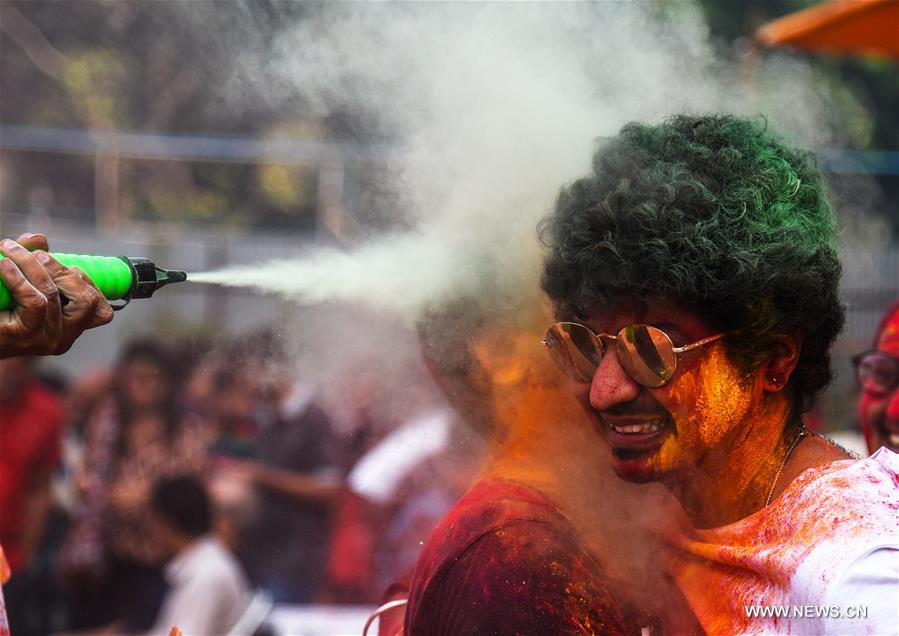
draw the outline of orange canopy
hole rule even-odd
[[[764,46],[791,45],[797,48],[834,53],[869,54],[899,58],[899,0],[831,0],[805,10],[794,13],[768,23],[760,28],[754,36]]]

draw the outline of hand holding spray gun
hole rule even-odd
[[[83,331],[112,321],[113,309],[108,300],[123,300],[121,307],[133,298],[148,298],[157,289],[169,283],[187,280],[184,272],[162,270],[146,259],[137,258],[84,256],[48,253],[47,239],[44,235],[25,234],[17,242],[5,240],[0,243],[0,357],[23,355],[57,355],[66,352]]]

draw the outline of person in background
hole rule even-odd
[[[0,358],[24,355],[58,355],[66,352],[85,330],[109,323],[113,317],[113,311],[108,302],[85,274],[76,268],[67,268],[61,265],[50,255],[47,237],[40,234],[24,234],[15,241],[8,239],[0,240],[0,255],[7,257],[0,260],[0,278],[11,294],[16,304],[12,310],[0,311]],[[62,303],[61,296],[65,296],[66,302]]]
[[[899,454],[899,301],[896,301],[885,313],[878,327],[874,340],[874,348],[855,357],[854,362],[862,391],[859,402],[860,417],[863,431],[868,450],[872,454],[880,448],[884,447]]]
[[[219,517],[254,585],[266,591],[275,602],[312,603],[320,596],[332,503],[338,487],[338,475],[334,463],[336,440],[326,413],[316,404],[314,388],[291,379],[291,369],[285,354],[285,343],[271,329],[263,328],[240,336],[209,352],[189,381],[189,420],[210,432],[210,489],[218,510],[227,512]]]
[[[402,625],[404,634],[637,634],[651,619],[629,602],[627,589],[616,589],[606,566],[605,553],[613,543],[587,541],[582,522],[594,528],[594,512],[605,522],[610,491],[618,490],[613,477],[600,470],[603,444],[571,403],[534,335],[533,326],[544,314],[535,311],[535,300],[529,295],[512,302],[469,298],[434,309],[419,326],[425,365],[455,411],[477,435],[490,441],[492,452],[473,484],[427,538],[412,572],[394,572],[400,578],[384,593],[379,634],[393,636]],[[636,530],[628,536],[645,550],[649,546]],[[388,601],[407,599],[407,606],[388,609]],[[643,587],[643,580],[632,570],[631,587]],[[618,554],[629,548],[614,546]],[[581,485],[590,484],[586,494]]]
[[[164,572],[169,587],[156,620],[148,634],[166,636],[174,626],[185,636],[200,636],[223,635],[230,633],[250,603],[251,597],[247,581],[236,559],[213,533],[213,509],[203,483],[194,475],[186,474],[162,478],[153,485],[150,501],[150,521],[152,540],[160,546],[166,557]]]
[[[337,469],[334,465],[336,440],[327,415],[314,401],[314,393],[306,385],[284,385],[275,400],[276,409],[271,420],[261,422],[252,459],[220,457],[216,463],[216,474],[223,476],[241,476],[252,487],[252,508],[257,512],[240,534],[241,556],[255,585],[268,591],[275,602],[310,603],[316,601],[322,591],[332,507],[339,486]]]
[[[268,409],[259,410],[262,403],[258,380],[250,370],[245,368],[233,368],[229,365],[218,368],[212,372],[209,393],[204,407],[199,411],[191,415],[191,420],[195,420],[195,425],[207,430],[210,436],[209,451],[214,455],[229,458],[251,459],[256,453],[256,439],[259,431],[261,418],[268,418],[269,414]]]
[[[351,414],[352,426],[345,431],[339,451],[338,464],[342,484],[334,506],[332,532],[328,549],[327,578],[327,602],[338,604],[365,604],[373,602],[377,593],[374,589],[375,575],[373,557],[377,540],[377,524],[374,511],[363,498],[353,492],[347,482],[347,477],[356,464],[374,444],[378,431],[386,428],[386,422],[376,414],[374,406],[377,394],[376,383],[361,373],[342,386],[342,395],[346,407]]]
[[[163,550],[149,535],[148,526],[150,488],[154,480],[165,475],[205,470],[207,438],[202,430],[184,425],[179,399],[179,375],[166,348],[151,338],[128,342],[120,357],[107,392],[95,403],[88,416],[84,462],[76,481],[83,495],[83,509],[73,522],[62,551],[62,571],[76,600],[73,619],[77,628],[93,627],[113,619],[119,631],[138,632],[147,629],[155,616],[165,586],[161,570]]]
[[[375,522],[372,563],[374,589],[381,591],[395,581],[397,573],[410,572],[420,553],[423,542],[441,519],[468,488],[484,458],[484,439],[471,435],[468,426],[461,422],[431,384],[422,379],[408,382],[392,400],[401,407],[390,414],[400,423],[375,444],[353,467],[346,479],[346,484],[352,494],[361,498],[370,513],[368,517]]]
[[[24,636],[40,632],[43,619],[37,603],[45,591],[40,589],[40,582],[31,573],[36,552],[44,534],[52,503],[51,478],[60,458],[63,412],[59,398],[35,379],[33,371],[34,360],[28,356],[0,360],[0,512],[0,541],[13,574],[5,590],[9,605],[9,620],[14,633]]]

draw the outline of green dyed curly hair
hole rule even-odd
[[[709,324],[726,332],[727,354],[745,369],[752,369],[784,334],[802,333],[804,340],[799,362],[790,380],[797,406],[804,411],[832,378],[829,351],[845,320],[838,290],[841,270],[835,247],[835,219],[826,195],[826,187],[811,153],[790,148],[766,130],[766,121],[721,114],[673,116],[659,125],[626,124],[617,136],[602,142],[593,159],[593,173],[562,188],[552,214],[541,222],[540,237],[547,250],[541,284],[562,319],[585,314],[583,309],[592,305],[610,306],[625,300],[670,300],[701,315]]]

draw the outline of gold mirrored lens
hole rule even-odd
[[[546,333],[546,343],[555,362],[568,376],[577,381],[584,382],[591,382],[602,356],[602,343],[584,326],[573,323],[555,323]]]
[[[676,358],[671,341],[663,331],[648,325],[631,325],[622,329],[617,336],[616,346],[619,362],[627,373],[635,380],[644,386],[657,387],[664,385],[673,375],[676,365]]]

